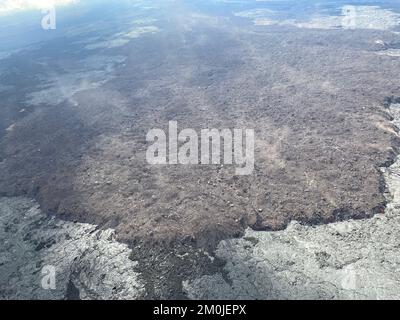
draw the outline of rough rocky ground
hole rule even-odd
[[[400,156],[395,163],[388,168],[381,168],[388,190],[386,194],[388,202],[385,212],[370,219],[349,221],[316,226],[305,226],[293,220],[286,230],[272,232],[247,230],[243,238],[224,240],[219,244],[214,257],[200,251],[194,253],[184,249],[181,255],[170,254],[181,260],[186,256],[197,255],[197,264],[201,255],[208,257],[203,263],[212,265],[215,260],[220,260],[219,272],[184,281],[181,286],[189,299],[400,299],[400,257],[398,253],[400,246]],[[115,232],[111,230],[101,230],[92,225],[63,221],[45,216],[34,201],[24,198],[0,198],[0,240],[3,244],[0,254],[0,297],[4,299],[138,299],[148,296],[148,287],[154,296],[166,294],[162,288],[156,289],[162,282],[156,282],[154,273],[152,286],[146,285],[136,270],[137,264],[130,259],[140,258],[126,246],[115,241]],[[56,290],[44,290],[41,285],[42,268],[49,265],[56,267]],[[396,126],[400,126],[400,103],[389,107]],[[165,270],[180,264],[172,261],[163,261],[161,267]],[[172,284],[177,280],[169,279]]]
[[[399,253],[400,243],[400,156],[390,168],[382,168],[388,190],[387,196],[388,204],[384,213],[365,220],[353,220],[312,227],[303,225],[293,221],[286,230],[275,232],[260,232],[248,230],[243,238],[223,241],[219,244],[216,255],[225,261],[224,273],[204,276],[193,281],[185,281],[183,286],[191,299],[400,299],[400,257]],[[395,118],[394,123],[400,127],[400,104],[390,106],[391,112]]]
[[[137,263],[129,259],[131,251],[126,245],[116,242],[114,230],[99,230],[95,225],[67,222],[48,217],[42,212],[36,202],[25,198],[0,198],[0,274],[0,299],[139,299],[144,296],[144,285],[135,269]],[[47,290],[41,286],[43,277],[42,270],[46,271],[47,266],[55,267],[56,274],[55,281],[56,286],[54,290]]]
[[[2,94],[0,146],[0,194],[4,196],[27,196],[37,199],[45,212],[67,219],[116,228],[119,239],[129,243],[174,244],[189,240],[197,247],[212,248],[222,239],[239,235],[249,226],[257,230],[282,229],[293,219],[309,223],[331,222],[349,218],[370,216],[384,208],[382,181],[378,168],[394,159],[398,142],[394,141],[389,121],[381,106],[385,96],[395,95],[399,88],[398,57],[376,54],[378,40],[388,43],[400,42],[398,35],[388,30],[319,30],[280,26],[260,27],[250,24],[242,28],[224,17],[199,16],[183,8],[184,13],[167,13],[157,22],[147,22],[142,26],[157,27],[158,32],[141,34],[124,45],[87,50],[87,43],[95,45],[96,41],[86,35],[50,42],[51,50],[38,49],[2,60],[0,82],[15,88]],[[153,166],[146,163],[145,154],[149,144],[145,142],[146,133],[153,128],[166,129],[170,120],[178,121],[179,128],[254,128],[256,133],[255,170],[251,176],[235,177],[233,166]],[[119,30],[102,37],[115,40]]]
[[[382,212],[387,202],[383,194],[385,186],[379,167],[391,165],[398,152],[399,140],[382,105],[386,97],[400,94],[399,59],[395,51],[400,41],[400,34],[385,28],[365,30],[332,30],[329,23],[326,30],[286,25],[258,26],[229,17],[194,11],[176,0],[171,8],[162,7],[156,10],[138,7],[121,15],[117,25],[85,20],[84,25],[60,30],[60,36],[27,50],[3,56],[0,66],[0,195],[5,197],[24,196],[36,199],[44,213],[66,220],[96,225],[103,230],[115,228],[117,239],[129,245],[146,288],[146,298],[183,298],[182,281],[189,286],[195,278],[221,271],[221,258],[211,259],[206,252],[212,252],[221,240],[242,236],[248,227],[258,230],[282,230],[293,220],[314,224],[369,217]],[[256,169],[250,177],[235,177],[230,166],[156,167],[148,165],[144,157],[148,145],[145,140],[146,133],[153,128],[165,128],[170,120],[178,121],[180,128],[254,128],[256,132]],[[392,17],[385,12],[384,26]],[[105,16],[104,20],[112,21],[116,17]]]

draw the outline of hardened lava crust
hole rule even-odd
[[[0,192],[6,196],[27,195],[38,200],[45,211],[68,220],[77,220],[116,228],[119,239],[129,242],[154,242],[167,243],[180,240],[205,248],[213,247],[219,240],[241,234],[248,225],[255,230],[274,230],[283,228],[292,220],[316,224],[352,218],[364,218],[380,212],[385,207],[384,186],[379,168],[392,164],[399,144],[384,105],[387,97],[399,92],[398,58],[376,54],[376,40],[397,41],[399,36],[380,31],[319,31],[277,27],[271,32],[236,30],[200,24],[194,26],[190,34],[169,32],[167,43],[158,35],[142,38],[118,51],[127,56],[124,65],[116,65],[111,80],[94,89],[79,90],[66,100],[54,105],[43,103],[27,108],[26,95],[4,94],[0,120],[3,129],[0,144]],[[169,121],[177,121],[180,129],[227,128],[250,128],[255,130],[255,168],[250,176],[236,176],[232,165],[192,166],[177,165],[155,166],[146,163],[146,133],[153,128],[167,129]],[[32,69],[37,57],[31,52],[23,63],[17,58],[7,60],[8,65],[20,71],[46,72]],[[26,90],[41,90],[27,81]],[[57,62],[68,69],[68,57]],[[14,73],[1,76],[11,82]]]
[[[352,219],[362,219],[383,213],[386,205],[386,188],[381,169],[394,163],[400,144],[388,107],[399,102],[400,90],[400,34],[391,30],[398,15],[388,10],[361,7],[377,16],[375,29],[348,29],[335,27],[340,17],[311,20],[307,23],[281,23],[258,17],[259,12],[233,14],[229,17],[199,12],[178,2],[171,9],[140,7],[121,16],[119,22],[111,27],[97,26],[93,36],[93,21],[82,21],[83,25],[63,29],[58,37],[0,58],[0,197],[22,196],[36,200],[45,214],[68,222],[95,225],[96,230],[114,229],[116,239],[128,245],[137,264],[136,269],[143,279],[132,279],[139,289],[131,294],[151,298],[185,298],[181,281],[217,272],[225,264],[219,257],[209,257],[222,240],[243,236],[250,227],[253,231],[282,230],[293,221],[313,225]],[[237,176],[232,165],[151,165],[146,161],[147,133],[155,127],[167,131],[169,121],[176,121],[180,129],[253,129],[255,133],[255,166],[250,175]],[[257,17],[254,24],[245,17]]]

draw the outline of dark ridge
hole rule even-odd
[[[400,98],[399,96],[395,96],[391,95],[393,96],[387,97],[385,98],[384,105],[385,108],[389,108],[392,104],[400,104]]]
[[[80,300],[80,294],[79,290],[74,284],[72,280],[70,280],[67,287],[66,298],[66,300],[73,300],[75,301]]]

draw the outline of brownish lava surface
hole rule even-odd
[[[28,195],[38,199],[43,209],[65,219],[91,222],[116,229],[121,240],[131,243],[186,243],[210,249],[221,239],[241,234],[247,226],[257,229],[281,229],[294,219],[308,223],[320,223],[349,218],[364,218],[380,211],[384,206],[383,185],[379,167],[392,162],[398,146],[389,117],[384,108],[385,98],[400,93],[399,59],[376,54],[374,45],[377,38],[392,43],[398,35],[383,31],[306,30],[281,27],[256,27],[236,28],[228,23],[214,24],[207,21],[192,22],[190,31],[182,27],[178,19],[173,26],[165,27],[162,33],[142,37],[121,48],[114,49],[116,54],[128,57],[124,65],[117,68],[113,79],[98,88],[81,91],[73,96],[74,104],[68,101],[53,105],[27,106],[25,94],[33,89],[28,78],[20,83],[20,93],[3,93],[0,112],[0,193],[7,196]],[[178,121],[179,128],[248,128],[256,130],[255,170],[250,176],[235,176],[233,166],[151,166],[145,161],[146,133],[153,128],[167,129],[169,120]],[[2,81],[17,82],[16,75],[28,71],[33,76],[39,72],[35,63],[40,54],[28,53],[22,57],[12,57],[8,61],[17,72],[2,75]],[[67,66],[76,56],[65,55],[56,62]],[[4,130],[16,122],[12,130]],[[52,63],[50,50],[48,64]]]

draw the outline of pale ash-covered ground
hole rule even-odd
[[[139,274],[133,270],[138,263],[130,259],[131,250],[125,245],[115,241],[115,230],[100,230],[94,225],[61,221],[57,219],[47,217],[40,209],[35,201],[21,197],[17,198],[0,198],[0,274],[0,299],[139,299],[144,296],[144,283],[139,278]],[[55,290],[46,290],[42,285],[43,273],[48,266],[55,267]]]

